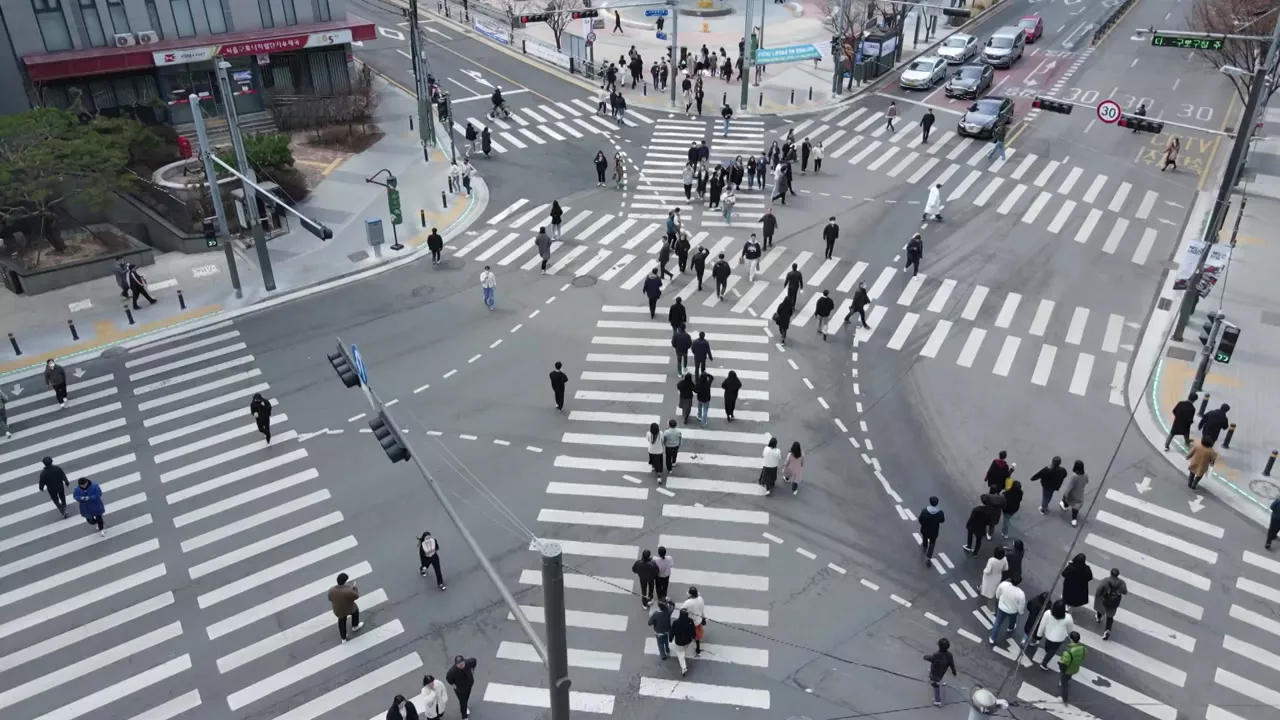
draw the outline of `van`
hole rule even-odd
[[[1011,67],[1015,61],[1022,57],[1025,45],[1025,32],[1020,27],[1002,27],[990,36],[986,42],[982,54],[982,61],[995,67],[1006,68]]]

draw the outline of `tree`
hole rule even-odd
[[[1234,34],[1269,36],[1274,32],[1277,19],[1273,0],[1195,0],[1188,21],[1190,31],[1223,35]],[[1222,50],[1196,50],[1198,54],[1217,69],[1228,64],[1251,73],[1266,56],[1267,46],[1266,42],[1235,40],[1225,40]],[[1246,103],[1252,82],[1252,75],[1242,76],[1227,74],[1242,103]],[[1276,88],[1277,64],[1273,63],[1268,72],[1273,79],[1271,85],[1264,90],[1262,101],[1264,105]]]
[[[45,238],[57,253],[67,250],[56,226],[57,211],[62,203],[74,194],[76,200],[96,208],[106,205],[116,191],[131,189],[135,177],[126,169],[130,159],[130,148],[138,136],[140,124],[133,120],[95,116],[86,120],[69,111],[53,108],[41,108],[22,113],[0,117],[0,224],[36,227],[36,235]]]
[[[859,34],[859,30],[868,16],[868,0],[822,0],[820,7],[822,17],[823,27],[832,35],[847,40]]]
[[[545,6],[545,12],[550,13],[546,23],[552,32],[558,52],[561,48],[561,36],[571,20],[571,11],[584,8],[582,0],[549,0]]]

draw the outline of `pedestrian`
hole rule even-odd
[[[1001,161],[1006,160],[1005,143],[1007,132],[1007,125],[999,125],[993,130],[991,147],[986,156],[989,161],[998,153]]]
[[[701,427],[706,428],[709,421],[709,411],[712,393],[713,376],[707,373],[703,373],[696,376],[695,385],[695,394],[698,405],[698,414]]]
[[[739,392],[741,390],[742,384],[735,371],[730,370],[721,385],[724,393],[723,398],[726,417],[728,422],[734,421],[734,412]]]
[[[923,216],[923,221],[928,221],[932,215],[936,222],[942,222],[942,209],[943,209],[941,192],[942,184],[937,182],[934,186],[929,189]]]
[[[807,170],[812,151],[812,145],[807,137],[802,141],[800,156],[801,154],[801,175],[807,174]]]
[[[1193,391],[1188,397],[1176,403],[1172,410],[1173,421],[1164,446],[1165,451],[1169,450],[1172,440],[1176,436],[1181,436],[1187,449],[1191,447],[1190,433],[1196,412],[1195,404],[1199,395]]]
[[[779,467],[783,464],[783,457],[776,437],[771,437],[762,453],[762,468],[758,483],[766,489],[766,495],[771,494],[777,479]]]
[[[347,573],[341,573],[337,576],[335,586],[328,591],[328,598],[333,612],[337,619],[338,628],[341,642],[345,644],[348,640],[348,617],[350,620],[350,633],[358,632],[363,626],[359,618],[359,608],[357,602],[359,595],[358,587],[354,583],[348,584],[349,577]]]
[[[544,227],[540,227],[537,235],[535,238],[535,244],[541,260],[541,274],[546,275],[548,264],[551,258],[551,253],[552,239],[547,233]],[[558,232],[558,225],[553,225],[553,231]]]
[[[1096,623],[1102,623],[1105,617],[1105,625],[1102,640],[1108,640],[1112,632],[1114,619],[1123,597],[1128,594],[1127,585],[1120,577],[1120,569],[1112,568],[1108,577],[1103,579],[1096,588],[1094,603],[1095,619]]]
[[[475,683],[474,671],[478,664],[476,658],[465,658],[461,655],[455,655],[454,664],[446,674],[446,682],[452,687],[459,701],[461,716],[464,720],[469,717],[468,705],[470,696]]]
[[[816,174],[820,172],[822,163],[824,156],[824,150],[823,143],[820,141],[815,144],[813,150],[814,172]]]
[[[696,642],[696,635],[698,628],[687,609],[681,607],[675,620],[671,622],[670,635],[675,644],[675,653],[683,676],[687,673],[687,649],[690,644]]]
[[[667,266],[671,259],[672,243],[666,242],[661,245],[658,255],[658,270],[660,279],[674,278],[674,273],[668,270]]]
[[[468,144],[466,155],[476,150],[475,144],[478,135],[476,129],[471,122],[468,121],[464,132],[464,136]]]
[[[1013,515],[1017,513],[1024,496],[1023,490],[1020,481],[1015,480],[1011,480],[1010,484],[1003,492],[1005,500],[1003,511],[1003,516],[1001,532],[1004,538],[1008,538]],[[1016,468],[1016,464],[1011,467]]]
[[[1026,609],[1026,599],[1024,591],[1020,587],[1021,577],[1014,577],[1000,583],[995,593],[996,605],[996,615],[989,643],[994,646],[1000,639],[1003,630],[1007,625],[1011,633],[1020,645],[1024,639],[1022,629],[1018,623],[1018,618]]]
[[[669,212],[666,221],[666,237],[668,245],[674,243],[681,231],[681,226],[679,213],[679,209],[677,208]]]
[[[1040,481],[1042,488],[1042,501],[1039,508],[1040,514],[1047,514],[1049,505],[1053,496],[1062,486],[1067,474],[1066,470],[1062,465],[1061,456],[1053,456],[1050,465],[1044,467],[1031,476],[1030,482]]]
[[[729,103],[726,100],[723,104],[720,112],[723,120],[723,136],[728,137],[731,120],[733,114],[733,110]]]
[[[784,283],[787,293],[788,300],[794,305],[798,299],[798,295],[801,291],[803,286],[803,274],[799,271],[797,263],[793,263],[790,271],[788,271],[784,279]]]
[[[930,107],[921,119],[920,124],[922,131],[922,143],[927,144],[932,127],[935,121],[935,117],[932,109]]]
[[[994,491],[981,495],[981,503],[987,514],[987,525],[985,529],[985,537],[987,541],[992,540],[992,533],[994,529],[999,523],[1002,516],[1005,503],[1005,498],[1002,491]]]
[[[0,433],[6,440],[11,438],[11,433],[9,427],[7,413],[7,405],[8,399],[3,390],[4,389],[0,389]]]
[[[1216,462],[1219,454],[1212,448],[1212,442],[1206,437],[1202,437],[1198,443],[1191,447],[1187,455],[1188,461],[1188,488],[1195,490],[1204,476]]]
[[[594,162],[597,175],[598,187],[604,187],[606,183],[606,173],[608,169],[608,161],[607,157],[603,151],[598,151],[595,157]],[[602,99],[601,106],[605,103]]]
[[[42,460],[43,467],[39,474],[38,489],[46,491],[56,508],[64,518],[68,517],[67,504],[65,492],[66,488],[70,488],[70,483],[64,471],[58,466],[54,464],[51,457],[45,456]]]
[[[1086,655],[1086,648],[1080,642],[1079,632],[1073,631],[1069,633],[1067,645],[1059,659],[1060,687],[1060,696],[1064,705],[1068,704],[1069,685],[1071,678],[1075,676],[1081,668]]]
[[[706,373],[708,361],[713,361],[714,359],[709,341],[707,341],[705,332],[699,331],[697,339],[692,342],[691,348],[694,359],[694,372],[699,375]]]
[[[712,269],[712,276],[715,282],[715,289],[718,300],[722,300],[726,291],[728,280],[731,274],[732,270],[723,253],[720,253]]]
[[[1181,143],[1178,135],[1171,135],[1166,145],[1164,152],[1164,156],[1161,173],[1172,167],[1176,172],[1178,155],[1180,151]]]
[[[930,496],[927,507],[919,513],[918,520],[920,530],[922,551],[925,557],[926,566],[930,565],[941,525],[945,522],[945,514],[939,504],[939,499],[935,496]]]
[[[1027,637],[1032,638],[1033,642],[1038,642],[1039,638],[1035,631],[1037,625],[1040,621],[1040,614],[1046,607],[1049,603],[1050,596],[1048,592],[1044,591],[1037,594],[1028,600],[1027,607],[1027,618],[1024,624],[1024,633]]]
[[[1204,413],[1199,424],[1199,428],[1202,432],[1202,439],[1207,440],[1210,445],[1215,444],[1220,432],[1228,428],[1230,424],[1227,414],[1230,409],[1230,405],[1225,403],[1217,409]]]
[[[906,248],[907,259],[904,268],[904,273],[908,269],[912,269],[913,278],[918,275],[919,265],[922,259],[923,251],[923,242],[920,234],[916,233],[909,241]]]
[[[1005,557],[1005,551],[1003,547],[997,546],[993,551],[992,557],[988,559],[982,574],[979,592],[989,606],[994,606],[996,598],[996,592],[1001,582],[1001,577],[1008,566]],[[977,552],[975,548],[974,555]]]
[[[964,547],[965,552],[976,556],[981,548],[982,541],[985,535],[989,517],[988,508],[982,503],[973,508],[966,522],[966,541]]]
[[[687,231],[681,231],[674,247],[674,251],[677,256],[677,263],[680,274],[684,274],[687,268],[691,246]]]
[[[480,138],[481,142],[481,150],[486,158],[490,156],[492,149],[492,142],[490,129],[487,126],[482,129]]]
[[[386,715],[386,720],[417,720],[418,716],[418,711],[412,702],[408,700],[402,695],[396,695],[391,706]]]
[[[1073,527],[1077,526],[1079,513],[1084,501],[1084,492],[1089,480],[1081,460],[1076,460],[1073,465],[1072,473],[1068,480],[1060,502],[1061,509],[1065,511],[1069,509],[1071,513],[1071,523]]]
[[[1007,450],[1001,450],[991,464],[986,472],[984,480],[990,493],[998,493],[1003,491],[1011,472],[1007,460]]]
[[[625,34],[623,30],[622,24],[622,20],[620,16],[620,12],[616,9],[614,13],[615,17],[615,23],[613,31],[613,34]]]
[[[774,238],[778,225],[777,218],[772,212],[772,208],[766,208],[765,212],[759,221],[762,225],[763,243],[762,249],[767,252],[772,247]]]
[[[673,332],[682,330],[688,325],[688,316],[687,309],[683,304],[682,299],[678,295],[674,301],[673,305],[669,308],[668,315],[669,324],[672,326]]]
[[[922,658],[929,663],[929,681],[933,691],[933,705],[942,706],[942,699],[941,690],[946,671],[950,670],[955,678],[958,675],[953,656],[949,651],[950,643],[948,639],[942,638],[937,641],[937,652],[927,655]]]
[[[1007,567],[1001,576],[1001,581],[1007,580],[1013,577],[1022,577],[1022,573],[1023,561],[1025,557],[1025,545],[1021,538],[1013,541],[1012,547],[1006,548],[1006,554],[1005,559]]]
[[[122,258],[118,258],[116,264],[113,269],[114,278],[118,286],[121,290],[121,298],[127,299],[129,295],[128,275],[129,271],[129,264]]]
[[[45,385],[54,391],[55,400],[64,410],[69,403],[66,374],[65,369],[52,358],[49,358],[46,362],[43,378]]]
[[[697,281],[697,292],[703,291],[703,281],[706,268],[706,260],[710,253],[706,247],[699,246],[693,255],[690,262]]]
[[[736,203],[736,195],[731,185],[726,185],[723,189],[723,194],[720,202],[723,209],[723,217],[725,222],[731,224],[732,220],[732,213]]]
[[[428,248],[430,252],[433,265],[439,265],[441,261],[441,257],[444,244],[442,236],[438,233],[438,229],[433,227],[427,239]]]
[[[870,326],[867,324],[865,310],[871,303],[865,284],[860,282],[852,300],[852,304],[851,309],[844,319],[844,323],[849,323],[854,313],[859,314],[861,327],[865,329],[870,329]]]
[[[1043,656],[1039,665],[1042,670],[1048,670],[1048,662],[1074,629],[1074,622],[1063,601],[1059,599],[1053,603],[1049,611],[1042,616],[1035,634],[1042,639]],[[1034,650],[1028,650],[1028,659],[1033,658]]]
[[[428,674],[423,677],[423,688],[422,695],[424,707],[423,714],[426,720],[442,720],[448,701],[448,692],[444,683],[432,675]]]
[[[886,123],[886,129],[890,132],[896,132],[893,123],[898,115],[896,104],[894,101],[890,101],[885,113]]]
[[[797,495],[802,479],[805,459],[799,441],[794,441],[784,461],[782,470],[784,480],[790,483],[793,495]]]
[[[828,289],[824,289],[815,306],[815,315],[817,318],[817,331],[822,337],[825,343],[828,337],[828,329],[830,318],[835,306]]]
[[[468,160],[464,159],[462,170],[462,186],[469,198],[472,194],[472,178],[476,173],[475,169]]]
[[[687,598],[680,606],[682,610],[687,610],[695,628],[694,634],[695,650],[695,656],[701,655],[706,623],[705,602],[701,597],[697,587],[690,586],[687,591]]]
[[[695,383],[692,374],[686,372],[682,378],[677,382],[678,400],[679,409],[683,416],[683,422],[687,425],[689,421],[689,417],[692,411],[692,406],[695,389]]]
[[[451,165],[448,178],[449,186],[449,192],[452,194],[459,194],[463,192],[462,181],[462,172],[460,166],[454,161]]]
[[[1076,555],[1060,574],[1063,580],[1062,587],[1062,598],[1068,608],[1077,608],[1087,605],[1089,601],[1089,584],[1093,579],[1092,571],[1084,554],[1080,553]]]
[[[780,336],[780,344],[785,347],[787,331],[794,311],[794,304],[789,296],[782,300],[775,311],[772,318],[779,330]]]
[[[417,539],[418,551],[420,563],[420,575],[425,577],[429,567],[433,570],[439,591],[445,591],[447,588],[444,582],[439,555],[439,545],[437,539],[425,530]]]
[[[664,453],[662,441],[662,434],[657,422],[652,422],[646,435],[646,441],[649,463],[659,482],[661,485],[663,479],[664,461]]]
[[[670,639],[672,624],[672,604],[660,595],[658,601],[647,622],[648,626],[652,628],[656,638],[657,652],[661,660],[666,660],[671,656]]]
[[[655,268],[650,275],[646,277],[642,287],[642,292],[647,298],[651,319],[656,319],[656,310],[658,301],[661,296],[662,281],[659,269]]]
[[[660,603],[667,603],[671,571],[674,563],[665,546],[659,546],[654,562],[658,569],[658,573],[655,579],[655,594]],[[669,606],[666,614],[670,614]]]
[[[266,443],[270,445],[271,437],[271,433],[270,420],[272,412],[272,404],[268,401],[259,393],[255,393],[252,399],[249,407],[251,415],[254,419],[259,432],[264,435]]]
[[[686,165],[682,171],[682,184],[685,196],[687,201],[691,201],[695,170],[694,164],[691,162]]]
[[[680,448],[682,443],[682,433],[677,427],[677,421],[673,418],[668,421],[668,427],[663,433],[663,442],[665,466],[665,472],[668,473],[673,469],[677,462]]]
[[[756,241],[756,236],[753,232],[747,241],[744,245],[741,258],[747,269],[748,282],[754,282],[756,274],[760,272],[760,258],[762,254],[762,250],[760,244]]]
[[[1273,542],[1280,533],[1280,497],[1272,502],[1270,506],[1271,511],[1268,529],[1265,538],[1265,543],[1264,548],[1270,550]]]
[[[568,377],[562,370],[562,364],[559,360],[554,363],[554,368],[549,374],[550,381],[553,392],[556,408],[558,412],[563,412],[565,397],[565,393]]]
[[[642,553],[640,558],[633,563],[632,571],[639,578],[642,608],[648,609],[654,598],[654,587],[658,569],[652,558],[651,552],[646,548]]]
[[[835,216],[831,216],[827,225],[823,228],[822,236],[825,243],[825,248],[824,259],[832,259],[834,246],[836,240],[839,236],[839,228]]]
[[[496,276],[491,270],[490,266],[486,265],[480,275],[480,282],[482,290],[483,301],[490,311],[494,311],[496,304]]]
[[[675,326],[671,342],[674,351],[676,364],[676,374],[678,375],[684,372],[688,369],[688,355],[692,343],[689,335],[684,329],[682,323]],[[673,309],[678,306],[672,305]]]

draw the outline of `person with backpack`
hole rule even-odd
[[[926,566],[931,564],[934,548],[940,531],[940,527],[945,521],[945,515],[939,504],[939,499],[935,496],[931,496],[927,507],[919,513],[918,520],[920,528],[922,550],[925,557]]]
[[[1114,567],[1110,572],[1109,576],[1098,583],[1095,592],[1094,607],[1096,622],[1101,623],[1105,620],[1105,626],[1102,640],[1109,640],[1112,631],[1114,619],[1124,595],[1128,594],[1127,585],[1124,580],[1120,578],[1120,571]]]
[[[938,650],[934,654],[925,655],[923,659],[929,663],[929,681],[933,691],[933,704],[940,707],[942,703],[941,692],[942,683],[946,671],[950,670],[954,677],[958,676],[953,657],[949,650],[950,646],[949,640],[945,638],[940,638],[937,643]]]
[[[1087,653],[1085,646],[1080,643],[1080,634],[1075,631],[1069,632],[1067,645],[1058,659],[1059,665],[1060,696],[1064,705],[1069,703],[1069,688],[1070,680],[1078,673],[1082,666]]]

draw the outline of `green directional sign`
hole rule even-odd
[[[387,188],[387,196],[388,206],[393,225],[398,225],[403,224],[403,218],[400,193],[397,188],[397,180],[393,177],[388,179]]]
[[[1217,51],[1223,49],[1225,41],[1221,38],[1184,37],[1158,34],[1152,34],[1151,46],[1168,47],[1186,49]]]

